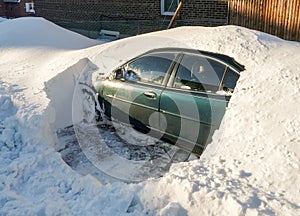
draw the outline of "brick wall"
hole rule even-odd
[[[76,28],[75,24],[78,24],[82,28],[90,30],[94,29],[95,30],[103,29],[114,30],[125,29],[121,31],[133,31],[133,34],[142,33],[165,28],[171,18],[170,16],[161,16],[160,0],[129,0],[125,1],[121,0],[45,0],[35,0],[36,15],[40,16],[57,23],[63,23],[63,25],[70,25]],[[227,13],[228,9],[227,0],[186,0],[176,23],[176,25],[195,25],[214,26],[227,24]]]
[[[18,3],[11,3],[3,2],[3,0],[0,0],[1,1],[0,6],[0,17],[15,18],[19,17],[30,16],[34,14],[27,13],[25,9],[25,3],[30,2],[32,2],[32,0],[22,0]]]
[[[194,20],[195,23],[201,25],[206,25],[210,26],[226,24],[227,23],[228,1],[226,0],[187,0],[184,5],[180,14],[181,19],[184,20]]]
[[[0,2],[0,17],[5,17],[5,13],[4,6],[5,8],[4,3],[5,2]]]
[[[41,0],[35,0],[35,3],[37,11],[37,15],[42,16],[53,21],[92,21],[115,20],[133,20],[138,19],[142,20],[147,19],[157,19],[160,15],[160,2],[156,0],[136,1],[130,0],[126,1],[120,0],[88,0],[84,1],[76,0],[47,0],[49,1]]]

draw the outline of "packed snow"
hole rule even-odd
[[[0,22],[0,215],[181,215],[300,215],[300,82],[300,43],[285,41],[264,33],[236,26],[226,26],[213,28],[197,27],[184,27],[142,35],[104,44],[61,28],[42,18],[21,18]],[[242,73],[219,130],[214,135],[213,140],[199,160],[175,164],[171,168],[163,177],[148,179],[138,183],[125,183],[109,177],[105,174],[89,172],[90,167],[80,167],[87,172],[81,172],[71,168],[62,158],[56,130],[72,125],[72,102],[76,84],[80,79],[90,84],[99,73],[105,74],[130,59],[149,50],[161,47],[185,47],[226,54],[245,66],[246,70]]]

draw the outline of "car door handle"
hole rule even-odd
[[[156,98],[157,95],[155,95],[157,94],[151,91],[147,91],[143,93],[145,96],[153,99]]]

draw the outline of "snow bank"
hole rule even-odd
[[[295,215],[299,214],[299,203],[300,186],[295,183],[300,181],[299,171],[300,159],[300,138],[299,134],[300,122],[300,64],[298,60],[300,56],[300,44],[281,40],[275,37],[262,33],[232,26],[228,26],[214,29],[184,28],[163,32],[159,35],[173,34],[175,38],[187,43],[192,47],[226,54],[233,57],[239,62],[245,65],[246,69],[242,74],[219,131],[215,134],[213,143],[205,153],[201,160],[174,166],[170,173],[157,182],[147,183],[141,193],[145,200],[156,200],[149,205],[157,209],[163,209],[165,204],[166,196],[168,201],[178,203],[192,215],[239,215],[266,214]],[[148,195],[154,192],[155,196]]]
[[[34,32],[28,31],[24,37],[33,39],[26,42],[26,46],[17,43],[12,45],[10,41],[11,33],[28,28],[34,23],[41,27],[37,30],[49,30],[54,38],[67,39],[68,43],[63,48],[78,49],[78,43],[82,47],[87,47],[99,43],[64,30],[65,34],[60,35],[62,29],[42,19],[26,18],[12,21],[9,27],[10,31],[6,31],[7,26],[0,24],[1,39],[0,54],[0,78],[0,165],[0,215],[97,215],[115,215],[126,211],[132,198],[128,188],[116,186],[120,183],[108,184],[103,184],[91,176],[81,176],[72,170],[61,158],[60,154],[55,152],[54,145],[56,141],[55,129],[52,124],[56,119],[55,110],[46,94],[44,82],[49,81],[57,75],[66,70],[81,59],[89,56],[86,52],[83,57],[79,50],[73,51],[59,51],[57,46],[52,47],[52,40],[45,40],[39,39],[41,43],[36,42]],[[66,76],[60,83],[60,89],[63,94],[65,87],[73,88],[69,85],[65,85],[70,77]],[[107,199],[114,200],[115,205],[107,204]],[[46,28],[49,24],[53,25],[53,29]],[[51,85],[53,92],[56,85]],[[116,199],[121,195],[124,199]],[[36,47],[42,44],[44,47]]]
[[[0,42],[1,46],[12,47],[49,47],[59,49],[79,49],[84,48],[98,44],[99,42],[87,38],[79,34],[69,31],[58,26],[42,18],[37,18],[28,17],[24,18],[16,19],[11,19],[1,23],[0,26],[1,30],[0,35]]]
[[[53,151],[53,146],[44,139],[38,137],[40,128],[46,126],[42,120],[40,115],[27,114],[21,116],[24,111],[26,105],[31,105],[24,101],[20,101],[15,99],[21,89],[16,86],[9,85],[6,83],[0,83],[0,101],[1,107],[0,134],[0,215],[110,215],[121,214],[126,211],[132,198],[129,189],[118,186],[118,184],[112,185],[108,184],[104,185],[99,182],[90,176],[83,177],[76,173],[62,161],[60,154]],[[19,102],[27,103],[18,108],[15,102]],[[106,200],[114,200],[114,205],[110,205]],[[120,195],[125,199],[118,199]],[[34,113],[34,108],[29,111]],[[115,186],[119,190],[114,190]]]
[[[298,60],[300,56],[300,44],[281,40],[263,33],[235,26],[213,28],[185,27],[135,37],[113,42],[105,45],[95,46],[96,42],[65,30],[41,18],[23,18],[0,23],[0,174],[0,214],[9,215],[31,214],[60,215],[64,214],[77,215],[245,215],[298,215],[300,207],[299,165],[300,151],[299,145],[300,107],[300,66]],[[191,162],[174,165],[169,173],[160,179],[152,179],[136,184],[129,184],[114,182],[104,178],[100,182],[90,175],[82,176],[66,165],[54,148],[56,140],[55,129],[68,123],[71,117],[67,115],[71,108],[69,102],[76,80],[81,78],[90,83],[92,78],[84,65],[92,63],[94,71],[107,72],[131,58],[148,50],[161,47],[188,47],[230,55],[247,68],[242,74],[219,131],[215,134],[213,142],[202,159]]]

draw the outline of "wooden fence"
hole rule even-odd
[[[229,24],[244,26],[249,28],[258,30],[266,32],[288,40],[300,41],[300,0],[228,0],[229,8]]]

